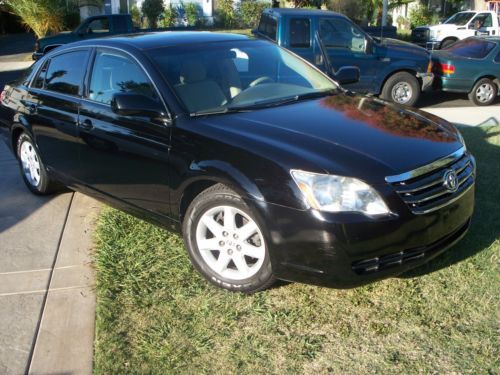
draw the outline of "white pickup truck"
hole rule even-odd
[[[471,36],[480,35],[490,35],[495,36],[500,35],[500,16],[494,12],[490,11],[464,11],[455,14],[441,24],[436,25],[424,26],[415,28],[412,32],[412,42],[429,49],[440,49],[445,48],[457,41]]]

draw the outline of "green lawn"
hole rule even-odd
[[[500,182],[500,127],[463,129],[463,133],[469,147],[478,159],[477,201],[476,211],[471,230],[464,240],[434,261],[405,275],[352,290],[337,290],[298,284],[282,284],[271,290],[249,296],[229,293],[210,286],[191,267],[180,238],[130,216],[111,209],[104,210],[98,225],[96,252],[97,282],[97,326],[95,352],[95,374],[124,373],[315,373],[343,373],[356,374],[373,373],[500,374],[498,333],[499,328]]]

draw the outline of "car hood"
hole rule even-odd
[[[42,49],[47,46],[55,44],[64,44],[72,42],[76,40],[76,38],[74,34],[70,32],[66,33],[63,33],[38,39],[38,43],[39,43],[41,49]]]
[[[389,56],[392,52],[392,54],[404,54],[404,56],[412,56],[412,58],[421,57],[428,58],[429,52],[424,48],[414,44],[403,41],[398,40],[389,38],[385,38],[380,40],[376,47],[387,49]]]
[[[357,165],[361,169],[371,169],[372,173],[365,179],[369,180],[381,172],[387,175],[406,172],[448,155],[462,147],[461,138],[455,127],[444,120],[421,111],[402,107],[374,98],[340,94],[317,99],[250,112],[208,117],[198,120],[204,123],[205,131],[220,140],[231,142],[236,138],[242,139],[242,147],[252,148],[254,152],[271,148],[278,148],[289,155],[288,161],[299,158],[311,160],[328,173],[357,174],[352,170],[343,169],[347,163],[341,159],[349,158],[349,168]]]

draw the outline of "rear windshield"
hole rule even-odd
[[[477,59],[481,59],[486,57],[491,51],[495,47],[495,43],[490,41],[475,39],[466,39],[455,43],[446,50],[457,56],[470,58]]]
[[[260,20],[258,28],[258,32],[266,36],[271,39],[276,41],[277,33],[277,21],[272,17],[266,14],[263,14]]]

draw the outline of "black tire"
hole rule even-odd
[[[384,85],[380,96],[385,100],[399,104],[409,106],[414,106],[418,100],[421,93],[420,84],[417,77],[407,72],[398,72],[388,78]]]
[[[472,90],[468,95],[470,101],[474,104],[478,106],[487,106],[493,103],[497,97],[498,93],[498,87],[495,82],[488,78],[483,78],[477,81]]]
[[[239,195],[222,184],[216,184],[199,194],[188,207],[183,223],[183,235],[186,248],[194,267],[209,281],[215,285],[233,292],[254,293],[268,288],[274,283],[275,279],[272,271],[264,226]],[[257,235],[259,246],[264,246],[264,255],[247,269],[256,273],[247,278],[238,279],[227,277],[228,273],[240,273],[235,258],[244,259],[246,265],[253,262],[253,258],[243,255],[243,251],[239,253],[229,247],[236,249],[238,240],[234,240],[235,243],[231,243],[232,234],[225,232],[227,242],[220,241],[222,234],[215,236],[202,222],[202,218],[208,218],[210,214],[223,206],[234,210],[243,213],[255,223],[259,232],[240,242],[254,246],[250,241]],[[220,249],[205,250],[203,255],[198,246],[198,237],[201,233],[205,233],[201,236],[211,236],[210,240],[215,240]],[[227,260],[223,270],[217,272],[213,267],[215,262],[219,263],[222,252]],[[236,219],[239,214],[235,214],[235,232],[245,224],[239,226]],[[219,214],[213,216],[214,221],[221,219]],[[207,261],[208,257],[212,260],[212,265]],[[224,215],[221,221],[226,224]],[[246,220],[242,215],[240,220]]]
[[[445,49],[449,47],[454,44],[457,40],[455,39],[445,39],[441,44],[440,49]]]
[[[60,184],[52,180],[48,175],[46,169],[40,156],[40,154],[31,137],[27,133],[22,133],[17,140],[16,152],[23,180],[30,191],[35,194],[40,195],[46,195],[51,194],[58,190]],[[27,147],[32,153],[32,157],[38,164],[38,168],[36,168],[39,174],[39,179],[37,180],[32,177],[25,164],[23,164],[23,159],[21,154],[23,147]]]

